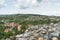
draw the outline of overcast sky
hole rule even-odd
[[[27,14],[25,13],[30,14],[36,14],[49,15],[58,15],[59,17],[60,13],[60,0],[0,0],[0,14],[13,14],[22,13]]]

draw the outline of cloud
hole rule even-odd
[[[4,5],[5,0],[4,2],[4,0],[0,0],[0,5]]]
[[[6,6],[5,1],[6,0],[0,0],[0,9],[5,7]]]
[[[0,8],[3,8],[1,9],[0,9],[0,13],[7,14],[5,13],[9,14],[8,13],[10,14],[17,13],[25,13],[38,14],[36,13],[40,14],[44,15],[42,14],[47,15],[58,15],[60,12],[60,0],[0,0]]]
[[[36,8],[40,7],[40,8],[44,6],[45,7],[49,6],[53,7],[56,6],[60,6],[60,3],[57,2],[60,2],[59,0],[16,0],[16,2],[15,7],[19,9],[23,9],[32,8]]]
[[[38,3],[39,1],[39,3],[43,1],[41,0],[37,0]]]
[[[44,0],[39,3],[35,0],[32,1],[31,3],[30,1],[30,5],[29,5],[27,10],[20,11],[26,13],[31,13],[35,14],[36,13],[44,15],[58,15],[60,13],[59,9],[60,11],[60,3],[57,3],[60,1],[56,0],[55,1],[53,0],[45,0],[47,1]],[[38,4],[39,4],[39,5],[38,6]],[[36,8],[36,6],[37,6],[37,7]]]
[[[43,0],[17,0],[16,4],[16,8],[17,7],[24,9],[34,7],[36,7],[40,5],[40,2]]]
[[[51,2],[56,3],[60,3],[60,0],[48,0]]]

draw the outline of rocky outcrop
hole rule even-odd
[[[47,24],[40,26],[36,26],[38,25],[30,27],[27,29],[26,29],[25,33],[24,33],[20,35],[16,35],[16,40],[59,40],[60,36],[60,32],[58,26],[57,28],[58,24],[54,24],[52,23],[49,25],[45,25]],[[59,25],[59,27],[60,27],[60,26]]]

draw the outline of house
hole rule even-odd
[[[17,28],[19,32],[21,30],[21,26],[23,25],[18,25]]]
[[[9,32],[9,29],[5,29],[4,32]]]

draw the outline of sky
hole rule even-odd
[[[47,15],[53,15],[60,16],[60,0],[0,0],[0,15],[3,14],[3,15],[8,14],[15,14],[19,13],[24,14],[34,14]]]

